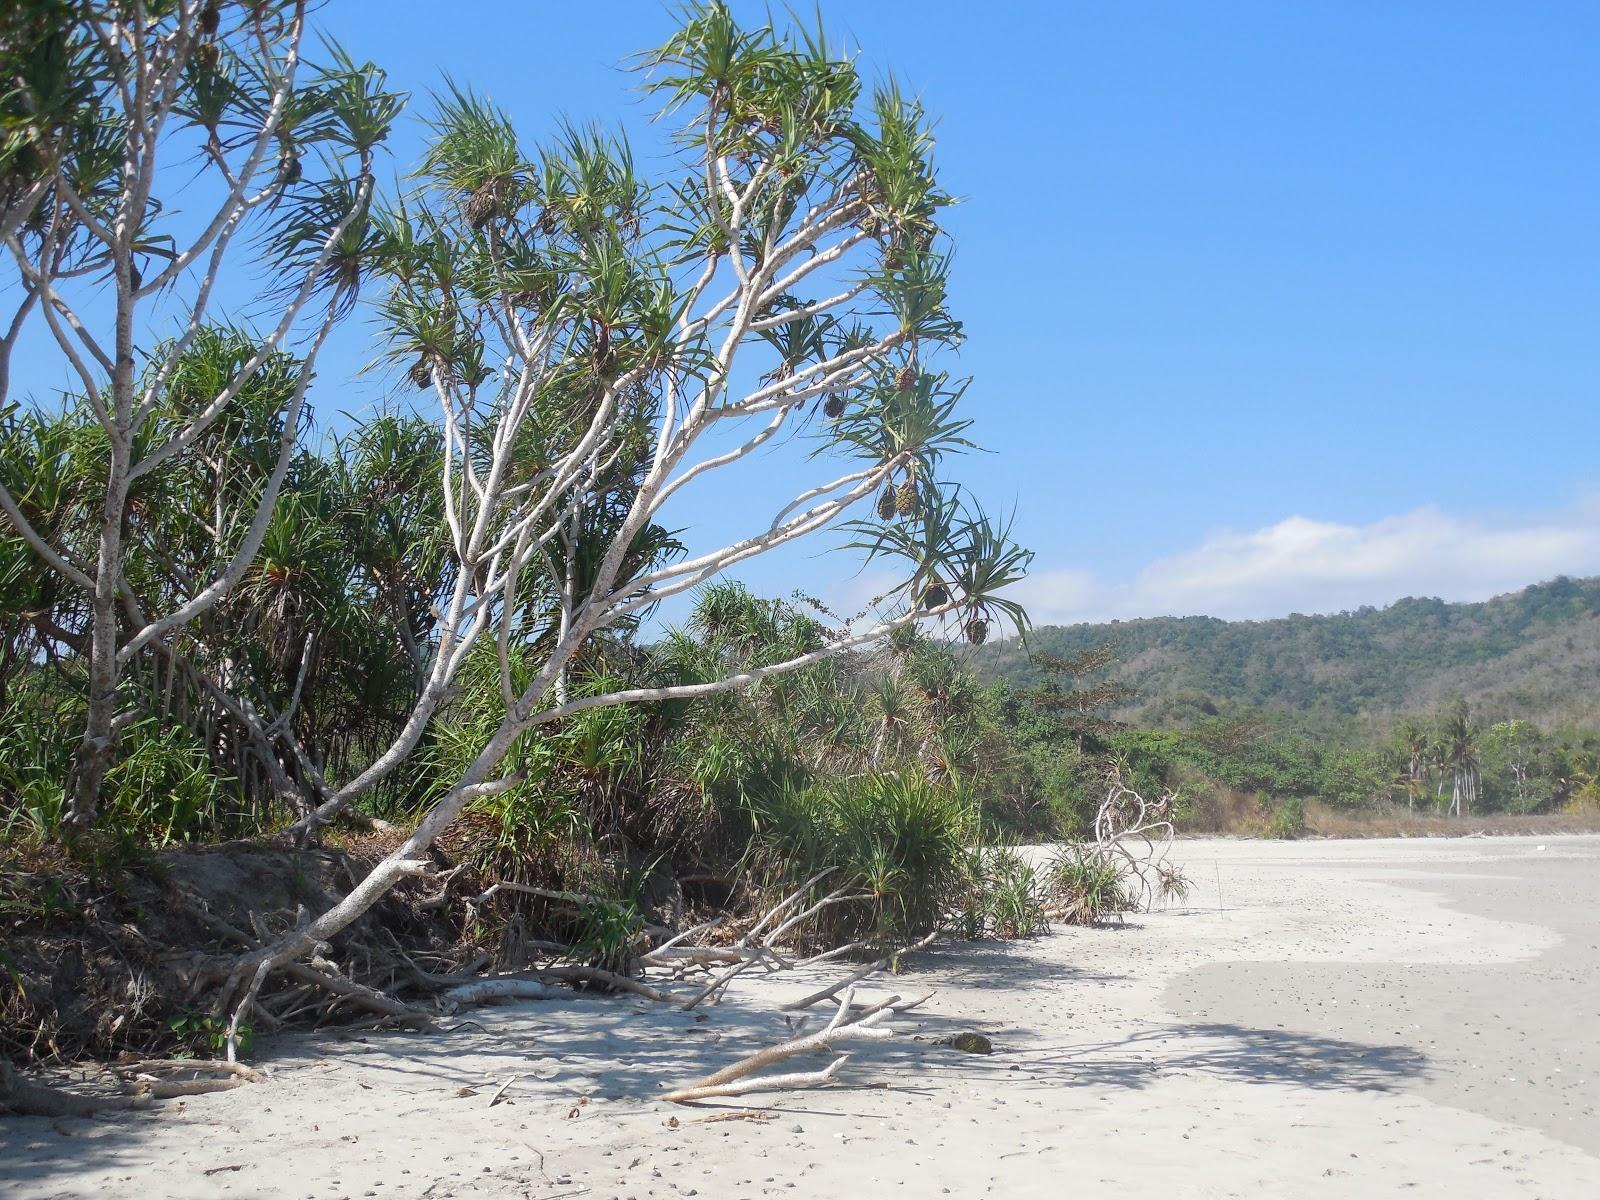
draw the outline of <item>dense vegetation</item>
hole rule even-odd
[[[1116,715],[1155,727],[1183,721],[1207,704],[1240,706],[1294,714],[1298,726],[1312,733],[1337,735],[1377,727],[1398,714],[1422,714],[1458,698],[1468,698],[1483,721],[1531,720],[1548,729],[1600,721],[1600,579],[1560,578],[1481,603],[1446,603],[1437,599],[1407,598],[1381,609],[1256,621],[1225,621],[1207,617],[1161,618],[1033,629],[1025,646],[1015,641],[989,647],[979,664],[984,675],[1029,685],[1040,677],[1029,653],[1070,654],[1110,642],[1116,647],[1119,677],[1135,691]]]
[[[1600,802],[1600,694],[1592,684],[1600,668],[1600,579],[1558,579],[1475,605],[1408,599],[1380,610],[1254,622],[1167,618],[1033,630],[1026,641],[987,646],[973,664],[983,677],[1026,693],[1047,677],[1051,656],[1106,648],[1087,677],[1089,683],[1116,681],[1122,689],[1105,697],[1120,727],[1104,740],[1141,788],[1175,790],[1190,828],[1270,827],[1281,808],[1292,814],[1279,828],[1294,828],[1307,800],[1358,812],[1390,804],[1413,810],[1548,812]]]
[[[186,956],[230,1056],[249,1017],[302,1011],[291,977],[344,1002],[398,963],[368,915],[414,901],[407,936],[453,921],[461,945],[500,942],[500,961],[526,966],[521,940],[571,942],[575,964],[627,984],[645,926],[706,905],[730,919],[786,891],[826,896],[784,944],[824,941],[879,952],[935,931],[1032,933],[1042,912],[1027,864],[986,842],[985,801],[975,788],[990,732],[977,685],[914,625],[944,619],[976,641],[1024,616],[1005,592],[1030,558],[947,472],[969,442],[963,382],[942,368],[964,334],[947,304],[950,259],[931,118],[893,79],[870,80],[819,23],[741,26],[720,2],[686,6],[669,40],[633,61],[675,148],[643,166],[621,134],[561,121],[535,146],[487,99],[447,83],[428,103],[421,161],[379,168],[407,102],[379,68],[318,39],[306,0],[29,0],[0,12],[0,302],[0,733],[0,914],[8,924],[0,1019],[53,1046],[65,951],[47,941],[62,922],[81,921],[108,986],[137,992],[105,1027],[143,1027],[154,986],[105,947],[183,903],[176,888],[150,893],[185,856],[151,850],[242,841],[296,883],[223,919],[189,895],[205,944],[128,949],[153,974]],[[759,601],[720,581],[752,557],[831,528],[849,561],[889,567],[894,583],[855,619]],[[339,403],[317,360],[328,336],[357,312],[374,335],[365,357],[394,384],[394,409],[320,436],[315,419]],[[756,451],[788,453],[801,475],[782,494],[740,494],[741,530],[672,529],[680,501]],[[689,630],[643,642],[639,626],[664,599],[699,595]],[[344,880],[297,878],[330,841],[347,851]]]

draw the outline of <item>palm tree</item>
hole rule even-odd
[[[1440,745],[1443,752],[1443,764],[1451,771],[1452,787],[1449,813],[1456,816],[1462,815],[1464,805],[1468,811],[1477,796],[1479,775],[1478,739],[1480,730],[1470,720],[1469,710],[1465,702],[1458,702],[1445,717],[1440,730]]]
[[[1397,728],[1396,736],[1407,763],[1406,773],[1408,809],[1414,809],[1416,799],[1425,790],[1429,770],[1431,745],[1428,731],[1422,723],[1412,718],[1405,718]]]

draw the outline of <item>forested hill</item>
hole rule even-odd
[[[1300,714],[1306,724],[1330,727],[1399,712],[1423,712],[1462,697],[1485,719],[1527,718],[1548,729],[1569,723],[1600,724],[1600,578],[1562,578],[1479,603],[1446,603],[1436,599],[1406,598],[1382,609],[1257,621],[1227,621],[1205,617],[1165,618],[1035,628],[1026,648],[1013,639],[988,648],[974,659],[979,672],[1028,685],[1039,677],[1027,649],[1065,657],[1108,642],[1116,645],[1119,662],[1110,674],[1137,689],[1137,698],[1118,715],[1146,724],[1182,723],[1185,717],[1240,705]]]

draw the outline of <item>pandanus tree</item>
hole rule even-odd
[[[925,616],[963,623],[1022,614],[998,592],[1021,576],[1028,557],[942,478],[945,460],[968,444],[956,404],[962,391],[934,362],[962,333],[947,307],[948,252],[938,218],[951,199],[938,183],[927,116],[891,83],[868,92],[853,61],[831,50],[823,33],[740,27],[719,3],[690,9],[679,32],[638,64],[677,132],[683,173],[662,183],[645,181],[622,139],[571,127],[540,151],[525,150],[508,115],[462,88],[442,95],[417,185],[375,214],[361,272],[387,278],[388,353],[406,380],[435,399],[444,443],[441,476],[451,578],[434,599],[437,618],[415,707],[391,746],[325,798],[300,831],[328,822],[412,755],[468,664],[495,656],[500,712],[451,786],[435,797],[409,837],[335,908],[242,961],[224,992],[240,1013],[267,972],[341,930],[401,879],[429,871],[428,848],[474,801],[516,789],[528,736],[604,706],[708,696],[812,665]],[[864,620],[829,630],[785,655],[662,686],[573,687],[572,675],[592,647],[629,629],[657,604],[833,525],[871,558],[899,562],[899,579]],[[676,502],[759,452],[789,450],[811,475],[795,494],[762,504],[755,491],[729,506],[748,522],[733,538],[696,545],[691,531],[668,536]]]
[[[26,0],[6,6],[0,50],[4,140],[0,144],[0,239],[12,273],[4,293],[12,309],[0,342],[0,397],[14,445],[70,441],[57,456],[0,478],[0,507],[15,534],[80,602],[68,607],[71,625],[54,630],[87,664],[87,702],[66,824],[91,825],[119,729],[130,717],[127,678],[144,660],[179,655],[182,633],[244,584],[275,519],[306,415],[306,394],[323,342],[356,298],[378,149],[401,105],[378,71],[331,52],[325,67],[301,60],[308,5],[302,0],[146,0]],[[19,343],[34,335],[75,382],[76,395],[12,401],[11,363]],[[268,309],[225,319],[221,311],[267,289]],[[225,698],[240,681],[207,677],[206,684]]]

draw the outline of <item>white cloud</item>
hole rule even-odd
[[[1238,619],[1341,611],[1367,604],[1382,605],[1407,595],[1437,596],[1449,600],[1479,600],[1558,575],[1600,575],[1600,497],[1592,497],[1567,509],[1500,520],[1456,517],[1430,506],[1360,526],[1293,516],[1253,532],[1218,531],[1195,548],[1148,564],[1130,581],[1107,580],[1081,568],[1040,569],[1015,591],[1038,624],[1171,615],[1206,615]]]

